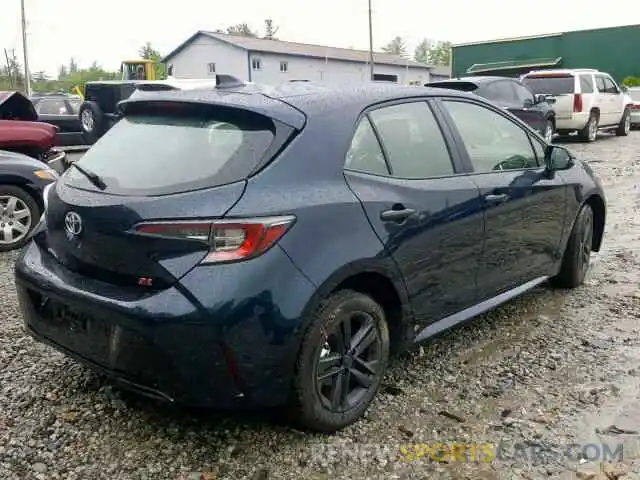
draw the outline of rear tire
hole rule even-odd
[[[631,113],[628,107],[626,107],[620,122],[615,132],[617,136],[628,136],[630,132],[631,128]]]
[[[35,200],[31,195],[21,188],[13,185],[0,185],[0,252],[4,252],[21,248],[26,244],[30,234],[38,222],[40,217],[40,210]],[[7,234],[11,235],[11,239],[7,238]]]
[[[592,142],[596,141],[597,137],[599,120],[599,116],[597,112],[591,112],[588,122],[585,126],[579,133],[581,140],[585,142]]]
[[[588,271],[590,262],[590,256],[593,244],[594,216],[592,208],[589,204],[583,205],[578,214],[571,233],[564,253],[560,273],[551,279],[552,285],[559,288],[566,288],[571,289],[582,285]]]
[[[379,390],[388,364],[390,343],[388,327],[383,308],[369,296],[350,290],[342,290],[327,298],[312,315],[312,321],[300,346],[292,388],[291,414],[295,423],[304,428],[325,433],[333,433],[355,423],[364,413]],[[341,338],[347,338],[348,349],[342,348]]]
[[[79,112],[80,121],[84,140],[87,145],[91,145],[97,141],[104,133],[105,129],[105,117],[99,105],[95,102],[89,101],[84,101],[80,107]]]

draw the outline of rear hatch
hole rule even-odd
[[[225,102],[192,103],[181,101],[134,100],[125,105],[124,117],[95,144],[77,163],[78,168],[71,167],[48,194],[48,206],[45,216],[47,228],[41,241],[51,254],[72,271],[114,284],[166,288],[211,254],[214,223],[226,214],[242,196],[248,178],[264,167],[304,124],[304,116],[281,102],[273,117],[268,114],[270,103],[278,101],[264,98],[253,101],[244,95],[240,106],[234,105],[233,95],[227,95]],[[232,230],[221,233],[234,238],[243,231]],[[214,241],[220,242],[220,232]],[[252,108],[253,102],[261,108]]]
[[[549,95],[556,101],[551,105],[558,119],[565,118],[571,118],[576,103],[576,99],[582,100],[575,90],[575,76],[569,73],[538,73],[526,75],[522,78],[522,82],[535,94],[540,94]],[[582,109],[580,104],[580,110]]]

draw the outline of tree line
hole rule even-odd
[[[90,81],[119,79],[122,74],[118,71],[113,71],[105,68],[96,61],[87,67],[80,67],[73,57],[67,63],[60,66],[56,75],[52,77],[43,71],[31,72],[31,87],[34,92],[51,92],[60,91],[69,92],[75,85],[83,89],[86,82]],[[25,91],[24,69],[16,54],[15,50],[4,49],[4,59],[0,61],[0,91],[7,90]],[[451,43],[435,41],[425,39],[414,49],[413,60],[422,63],[434,65],[450,65],[450,57]],[[215,32],[239,36],[276,40],[279,27],[275,25],[272,19],[265,19],[262,31],[253,30],[247,23],[241,23],[229,26],[224,29],[216,29]],[[166,78],[165,67],[160,62],[163,55],[152,46],[148,41],[137,50],[140,58],[154,61],[156,70],[156,77],[160,79]],[[381,49],[384,52],[409,58],[406,44],[402,37],[396,37]]]

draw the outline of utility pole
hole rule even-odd
[[[31,83],[29,66],[28,59],[27,38],[26,27],[25,4],[25,0],[21,0],[21,9],[22,31],[23,44],[24,64],[24,72],[25,82],[26,96],[29,97],[31,96]]]
[[[373,46],[373,42],[372,19],[372,13],[371,0],[368,0],[368,7],[369,7],[368,11],[369,33],[369,56],[370,76],[370,80],[374,82],[374,69]]]

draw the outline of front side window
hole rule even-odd
[[[260,58],[253,58],[252,61],[252,69],[255,70],[261,70],[262,68],[262,62]]]
[[[377,138],[369,120],[365,117],[358,126],[355,133],[350,147],[346,157],[345,169],[378,175],[389,175],[389,171],[384,156]]]
[[[430,108],[426,102],[414,102],[380,108],[369,114],[378,132],[387,154],[392,176],[407,179],[422,179],[447,176],[455,173],[450,154],[441,130]]]
[[[520,84],[516,82],[511,82],[515,91],[517,97],[517,101],[519,105],[525,105],[525,103],[529,103],[534,104],[534,99],[533,95],[527,88]]]
[[[605,93],[606,89],[605,80],[603,76],[599,75],[600,76],[596,76],[596,84],[597,90],[601,93]]]
[[[480,173],[537,167],[538,163],[527,133],[512,121],[501,115],[483,106],[463,101],[444,100],[443,104],[451,116],[459,132],[470,159],[475,172]]]
[[[179,112],[172,114],[160,112],[154,114],[138,113],[122,118],[78,161],[79,165],[101,176],[106,186],[105,193],[117,195],[162,195],[213,187],[246,179],[259,164],[274,138],[272,122],[268,118],[235,112],[222,114],[212,110]],[[97,189],[76,169],[72,168],[65,173],[65,181],[70,185],[89,190]]]
[[[607,77],[604,77],[605,88],[605,92],[609,94],[618,94],[618,89],[616,85],[613,80]]]
[[[216,73],[216,64],[212,62],[210,63],[208,63],[208,72],[210,75]]]
[[[288,62],[285,61],[281,61],[280,64],[280,72],[284,73],[288,72]]]

